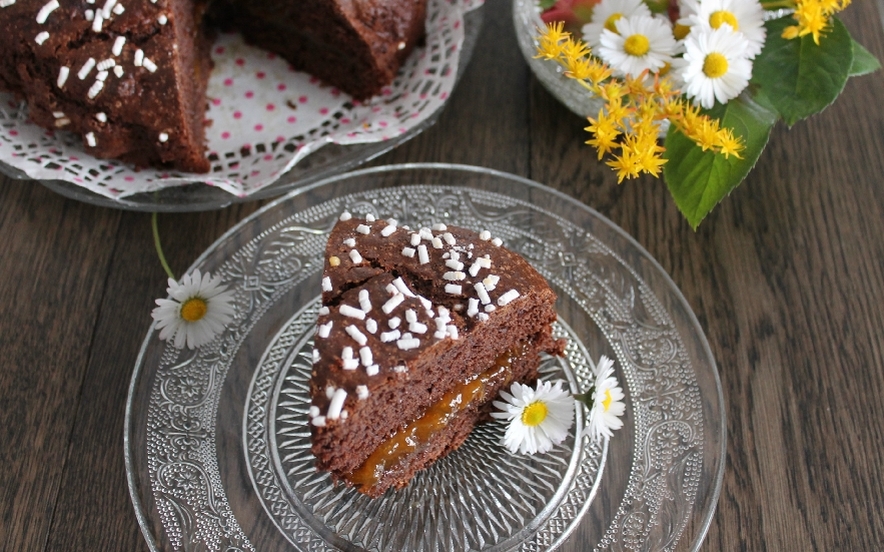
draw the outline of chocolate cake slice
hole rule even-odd
[[[30,118],[40,126],[80,133],[87,152],[99,158],[118,158],[140,166],[167,167],[190,172],[207,172],[210,166],[204,154],[205,89],[211,68],[209,55],[210,39],[202,24],[204,1],[182,0],[102,0],[98,2],[46,0],[0,0],[0,90],[10,91],[29,104]]]
[[[505,248],[488,233],[438,225],[431,228],[408,229],[391,220],[355,219],[345,212],[329,236],[322,282],[322,305],[317,321],[311,389],[312,448],[318,469],[374,498],[391,487],[403,488],[416,472],[461,445],[499,389],[513,381],[528,382],[536,379],[541,353],[561,354],[562,344],[552,337],[556,296],[542,276],[521,257]]]
[[[250,43],[280,55],[298,69],[305,71],[342,90],[358,100],[363,100],[380,93],[383,86],[391,83],[402,63],[424,34],[427,0],[275,0],[217,0],[212,5],[212,15],[223,27],[240,30]]]

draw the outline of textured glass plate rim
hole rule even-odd
[[[717,468],[713,473],[707,503],[690,542],[689,549],[695,551],[699,549],[712,523],[721,491],[725,466],[727,442],[727,426],[723,391],[713,354],[698,320],[681,292],[664,269],[632,236],[594,209],[563,193],[537,182],[512,174],[483,167],[441,163],[409,163],[375,167],[336,175],[294,190],[266,205],[241,221],[221,236],[188,268],[187,273],[197,268],[209,258],[217,247],[228,240],[265,213],[294,198],[342,179],[383,174],[392,174],[417,170],[440,171],[450,171],[453,176],[460,172],[487,176],[511,181],[568,203],[596,219],[624,241],[655,271],[681,308],[699,343],[706,362],[705,368],[715,387],[715,397],[706,397],[715,401],[719,418],[717,426],[708,426],[720,436]],[[132,408],[134,395],[144,367],[144,358],[155,331],[155,322],[150,327],[137,356],[127,395],[123,438],[126,473],[130,496],[140,528],[151,551],[162,551],[150,529],[150,523],[138,492],[138,483],[134,465],[131,434],[134,412]]]
[[[200,183],[195,183],[167,188],[154,192],[141,193],[118,199],[111,199],[69,182],[58,180],[34,180],[64,197],[93,205],[126,210],[149,212],[194,212],[221,209],[236,204],[250,202],[275,197],[348,171],[368,162],[410,140],[435,124],[449,100],[447,100],[425,120],[401,135],[384,141],[350,145],[326,144],[282,175],[272,184],[246,197],[238,197],[221,189]],[[465,36],[454,86],[455,90],[470,60],[484,21],[484,4],[464,13]],[[15,180],[33,180],[20,170],[0,161],[0,173]],[[304,170],[304,166],[310,165],[310,158],[321,157],[331,157],[318,166]]]

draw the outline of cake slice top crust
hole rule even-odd
[[[488,233],[437,225],[431,228],[411,229],[399,226],[394,220],[355,219],[345,213],[330,234],[326,251],[321,311],[318,317],[314,356],[312,424],[323,427],[341,423],[347,405],[367,398],[372,392],[409,371],[421,356],[439,357],[459,340],[495,315],[511,309],[523,309],[528,302],[544,304],[553,318],[555,295],[541,275],[519,256],[502,247],[502,242]],[[474,375],[482,372],[488,366],[474,366]]]

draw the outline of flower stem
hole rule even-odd
[[[766,10],[769,10],[781,8],[795,8],[795,0],[761,0],[762,7]]]
[[[151,222],[155,248],[162,266],[170,279],[176,280],[174,274],[168,264],[164,255],[161,244],[158,228],[158,224],[157,222],[158,216],[157,212],[153,212]]]

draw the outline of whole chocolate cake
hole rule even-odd
[[[203,18],[210,0],[0,0],[0,91],[9,91],[29,104],[30,118],[41,127],[71,131],[81,135],[87,152],[99,158],[116,158],[141,166],[153,166],[200,173],[209,171],[204,142],[205,91],[212,64],[209,55],[211,36],[208,21],[214,19],[242,31],[250,41],[281,54],[296,67],[309,72],[361,100],[375,94],[392,79],[403,60],[423,33],[426,0],[218,0],[212,10],[215,18]]]
[[[371,496],[378,496],[390,487],[403,488],[416,472],[461,445],[501,387],[516,381],[524,383],[536,379],[541,353],[561,354],[563,344],[552,337],[556,296],[544,279],[523,258],[505,248],[488,233],[438,225],[416,230],[398,226],[394,220],[355,219],[345,212],[329,236],[322,287],[322,305],[317,323],[311,390],[312,449],[319,469]]]

